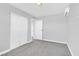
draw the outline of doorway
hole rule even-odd
[[[42,31],[43,21],[41,20],[35,20],[34,25],[34,39],[37,39],[42,40]]]

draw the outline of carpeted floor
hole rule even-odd
[[[39,40],[35,40],[32,42],[24,45],[9,52],[1,56],[71,56],[71,54],[66,44],[62,44],[58,43],[45,41]]]

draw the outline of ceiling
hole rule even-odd
[[[41,5],[43,6],[40,6],[35,3],[11,3],[11,5],[15,6],[15,7],[20,9],[36,17],[41,17],[46,16],[53,15],[61,13],[64,13],[65,9],[69,4],[67,3],[45,3]]]

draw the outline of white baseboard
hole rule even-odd
[[[7,49],[7,50],[0,52],[0,56],[10,51],[11,51],[11,49]]]
[[[54,42],[58,43],[67,44],[66,42],[57,41],[45,39],[42,39],[45,41]]]
[[[69,45],[67,43],[67,45],[72,56],[74,56],[74,55]]]
[[[11,48],[1,52],[0,52],[0,56],[11,51],[14,49],[18,48],[18,47],[20,47],[20,46],[17,47],[16,48]],[[32,42],[32,40],[28,41],[27,43],[25,43],[26,44]],[[24,44],[23,44],[24,45]],[[22,45],[21,45],[22,46]]]

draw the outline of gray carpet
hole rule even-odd
[[[58,43],[45,41],[39,40],[35,40],[32,42],[24,45],[9,52],[1,56],[71,56],[71,54],[66,44],[62,44]]]

